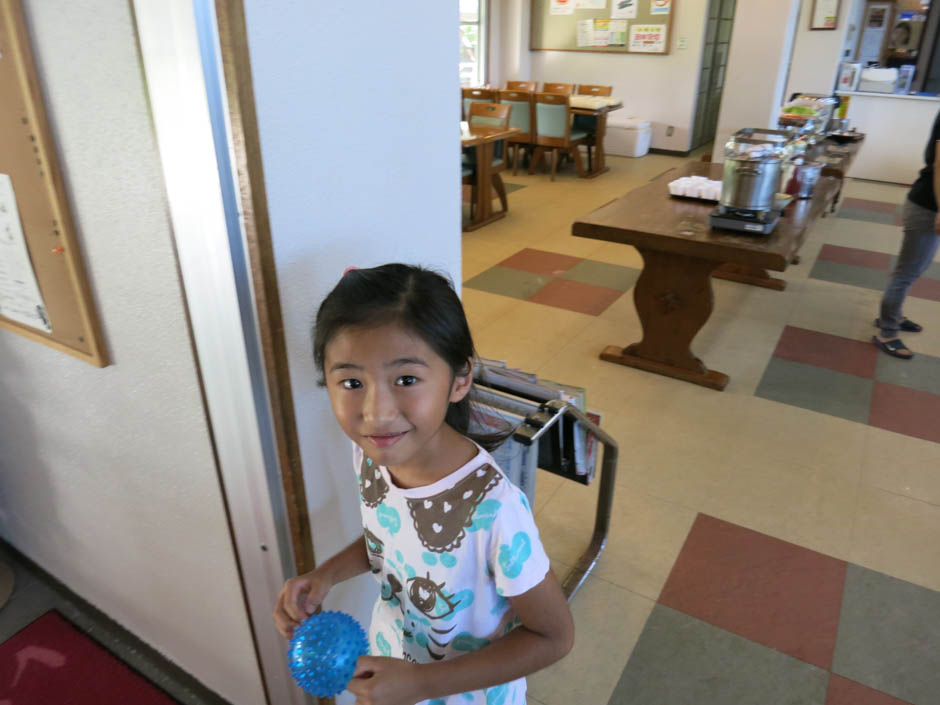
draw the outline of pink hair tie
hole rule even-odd
[[[343,276],[344,276],[353,270],[358,270],[359,268],[355,266],[348,266],[343,272]]]

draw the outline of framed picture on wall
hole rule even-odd
[[[840,5],[840,0],[814,0],[810,20],[810,30],[834,30],[837,28]]]

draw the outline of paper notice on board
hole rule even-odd
[[[630,38],[629,51],[634,52],[663,53],[666,48],[666,25],[641,25],[637,24],[630,27]]]
[[[671,8],[672,0],[650,0],[650,14],[670,14]]]
[[[52,332],[30,258],[17,207],[11,179],[7,174],[0,174],[0,315],[20,323],[47,333]]]
[[[577,47],[588,47],[594,45],[594,19],[588,19],[586,20],[581,20],[577,22]]]
[[[622,20],[610,19],[609,24],[610,38],[609,42],[610,46],[623,46],[626,44],[627,22],[626,20]]]
[[[594,19],[594,40],[593,45],[597,47],[604,47],[609,46],[610,42],[609,20],[603,19]]]
[[[637,19],[637,7],[640,0],[612,0],[611,14],[611,18],[616,19]]]
[[[575,9],[605,9],[607,5],[607,0],[575,0]]]
[[[555,15],[568,15],[573,14],[574,8],[575,0],[551,0],[550,5],[550,14]]]

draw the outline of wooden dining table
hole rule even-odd
[[[606,132],[607,114],[623,107],[622,101],[611,97],[587,95],[572,95],[569,100],[572,113],[578,115],[590,115],[596,117],[596,129],[594,139],[594,149],[588,152],[589,162],[584,178],[594,178],[610,169],[606,164],[603,142]]]
[[[492,179],[493,171],[492,166],[495,144],[522,130],[515,127],[507,128],[495,126],[473,126],[461,122],[461,148],[476,147],[475,173],[475,199],[473,204],[471,221],[463,226],[463,231],[472,231],[505,217],[505,211],[494,212],[492,205]]]
[[[710,317],[713,307],[712,273],[725,262],[782,272],[790,265],[810,226],[827,211],[842,184],[839,179],[827,176],[819,179],[812,198],[796,200],[788,205],[773,232],[765,236],[742,234],[711,229],[708,218],[716,203],[670,197],[667,184],[679,177],[696,175],[721,180],[723,165],[704,162],[690,162],[666,173],[654,181],[610,202],[575,222],[571,229],[574,236],[632,245],[641,253],[644,267],[634,289],[634,302],[644,332],[641,341],[625,346],[607,345],[599,356],[604,360],[665,375],[718,390],[724,389],[730,379],[727,374],[709,369],[691,350],[692,340]]]

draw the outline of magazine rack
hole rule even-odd
[[[575,435],[575,424],[579,425],[603,445],[599,490],[592,539],[562,584],[562,588],[568,600],[572,599],[598,561],[607,541],[615,483],[618,446],[615,440],[597,425],[584,413],[570,402],[561,400],[550,400],[540,404],[534,412],[526,414],[523,422],[513,431],[512,440],[527,446],[549,444],[548,453],[543,454],[540,446],[539,457],[551,458],[547,468],[540,463],[539,468],[587,485],[589,477],[576,474],[574,468],[573,445],[569,440]],[[512,411],[518,412],[520,405],[532,404],[531,400],[507,400],[504,404],[489,398],[486,403],[496,406],[503,406]]]

